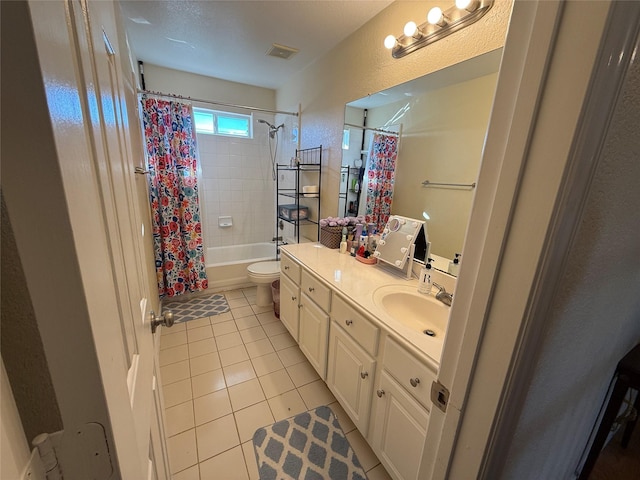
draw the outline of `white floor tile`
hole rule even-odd
[[[190,343],[209,338],[213,337],[212,327],[210,325],[208,326],[199,327],[192,329],[187,329],[187,334],[188,342]]]
[[[236,307],[238,308],[232,308],[231,312],[235,320],[240,318],[254,315],[254,313],[250,306],[246,305],[247,306]]]
[[[250,305],[244,296],[241,298],[228,299],[228,303],[231,309],[247,306]]]
[[[238,328],[233,320],[223,322],[214,324],[213,327],[214,336],[217,337],[238,331]]]
[[[375,454],[357,429],[345,435],[355,452],[361,464],[365,471],[369,471],[380,462]]]
[[[189,330],[202,327],[211,326],[211,323],[209,317],[206,317],[198,319],[190,320],[186,322],[185,323],[187,330]]]
[[[192,429],[167,439],[169,454],[169,460],[171,472],[176,473],[184,470],[198,463],[197,449],[196,444],[196,437],[195,430]]]
[[[298,390],[304,401],[308,409],[310,410],[319,406],[329,404],[336,401],[333,395],[322,380],[318,380],[298,388]]]
[[[193,402],[189,401],[178,405],[165,409],[166,427],[167,436],[171,437],[195,427],[194,416]]]
[[[251,359],[252,358],[258,357],[266,355],[275,351],[271,343],[268,338],[264,338],[254,342],[244,344]]]
[[[239,290],[232,290],[223,292],[227,300],[227,302],[230,300],[240,298],[245,298],[243,293],[242,290],[238,289]]]
[[[307,384],[319,379],[320,378],[315,369],[308,361],[306,361],[287,367],[287,371],[293,382],[296,387],[300,387]]]
[[[345,434],[350,432],[356,428],[354,423],[344,410],[340,404],[336,401],[328,405],[330,409],[334,412],[334,414],[338,420],[340,426]]]
[[[225,322],[231,320],[233,320],[233,316],[231,312],[232,311],[228,311],[217,315],[213,315],[209,317],[212,324],[213,325],[219,323]]]
[[[222,369],[216,369],[197,376],[193,376],[191,377],[193,397],[195,398],[226,388],[223,371]]]
[[[297,345],[295,339],[288,333],[284,333],[270,337],[269,339],[276,351],[283,350],[283,349]]]
[[[251,360],[257,375],[260,376],[282,369],[284,366],[279,357],[276,353],[272,353],[266,355],[253,358]]]
[[[252,316],[242,317],[235,320],[237,326],[240,331],[248,329],[253,327],[260,326],[260,323],[255,315]]]
[[[175,324],[171,327],[167,327],[161,326],[161,336],[169,335],[172,334],[180,332],[186,332],[186,324],[184,323],[179,323]]]
[[[235,412],[234,414],[241,442],[245,442],[251,440],[256,430],[261,427],[274,423],[274,418],[268,403],[264,401]]]
[[[259,381],[265,394],[266,398],[271,398],[282,394],[294,389],[295,387],[288,374],[285,369],[281,369],[281,370],[259,377]]]
[[[186,330],[175,333],[173,333],[161,336],[160,350],[162,350],[180,345],[187,343],[187,335]]]
[[[160,368],[161,381],[163,386],[172,383],[182,380],[188,379],[190,376],[189,362],[185,360],[180,362],[170,364]]]
[[[264,325],[270,323],[277,322],[281,321],[276,317],[273,312],[264,312],[266,313],[261,313],[256,315],[260,323],[260,324]]]
[[[197,444],[198,460],[201,462],[240,444],[235,422],[233,415],[228,415],[202,425],[196,428]]]
[[[205,461],[200,464],[200,478],[205,479],[246,480],[250,479],[246,468],[242,446],[238,446],[219,454]]]
[[[267,336],[270,337],[284,333],[288,332],[286,328],[281,322],[272,322],[265,324],[262,326]]]
[[[167,408],[183,403],[192,399],[192,390],[191,377],[186,379],[163,386],[162,391],[164,399],[164,406]]]
[[[174,480],[200,480],[199,465],[195,465],[180,472],[172,474],[171,479]]]
[[[256,378],[228,388],[229,394],[234,412],[259,402],[265,400],[265,397],[259,382]]]
[[[249,441],[241,444],[242,447],[246,465],[249,475],[250,480],[260,480],[259,475],[255,453],[252,441]]]
[[[264,306],[260,306],[253,304],[250,305],[253,311],[257,314],[269,312],[273,311],[273,305]]]
[[[257,378],[251,361],[247,360],[223,368],[226,383],[229,387],[252,379]]]
[[[243,344],[240,334],[236,330],[236,332],[229,333],[222,335],[216,337],[216,342],[220,351],[241,345]],[[235,323],[234,326],[235,329]]]
[[[198,426],[208,422],[232,413],[231,405],[228,394],[226,389],[223,389],[194,399],[193,403],[194,407],[195,425]]]
[[[185,360],[189,358],[188,344],[184,344],[178,346],[165,349],[160,351],[159,356],[159,366],[163,366]]]
[[[194,342],[188,344],[189,358],[191,358],[218,351],[214,337]]]
[[[198,375],[214,370],[221,368],[221,364],[220,359],[217,352],[207,354],[203,355],[190,359],[191,375],[194,376]]]
[[[278,351],[277,353],[284,366],[286,367],[305,361],[307,361],[306,358],[298,346],[294,346]]]
[[[244,345],[240,345],[235,347],[223,350],[219,352],[221,362],[223,367],[224,367],[250,359]]]
[[[392,480],[392,477],[388,473],[382,464],[378,464],[377,466],[366,472],[368,480]]]
[[[276,421],[282,420],[306,411],[308,410],[305,404],[297,390],[292,390],[281,395],[272,398],[268,400],[269,405]]]
[[[266,338],[267,336],[265,332],[262,327],[258,325],[258,326],[253,327],[240,331],[240,334],[244,343],[248,343],[257,341]],[[251,318],[250,316],[246,318]]]

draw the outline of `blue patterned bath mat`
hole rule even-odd
[[[193,297],[187,301],[175,301],[163,303],[163,310],[166,309],[173,311],[175,323],[187,322],[187,321],[220,314],[229,311],[229,306],[225,297],[223,294],[215,294],[208,296]]]
[[[275,423],[270,426],[258,429],[252,438],[259,470],[260,480],[366,480],[366,474],[331,409],[325,405],[315,409]]]

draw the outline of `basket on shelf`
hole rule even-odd
[[[320,243],[326,247],[332,249],[338,249],[341,242],[342,232],[343,226],[323,226],[320,230]]]

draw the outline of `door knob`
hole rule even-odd
[[[385,393],[385,391],[381,389],[379,391],[378,389],[376,393],[379,398],[383,398],[382,397]]]
[[[169,328],[174,325],[174,316],[172,312],[166,309],[162,314],[157,316],[153,311],[150,312],[151,320],[151,325],[152,333],[154,333],[159,325],[165,326]]]
[[[364,378],[368,377],[368,372],[361,372],[360,375],[362,379],[366,379]]]
[[[417,378],[412,378],[410,379],[410,383],[412,387],[418,387],[416,386],[420,383],[420,379],[416,377]]]

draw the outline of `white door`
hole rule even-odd
[[[326,378],[326,364],[328,344],[329,320],[329,316],[309,298],[306,294],[302,293],[300,314],[299,319],[299,347],[324,381]]]
[[[157,303],[157,294],[151,294],[148,259],[145,248],[151,245],[148,211],[140,203],[146,179],[134,177],[134,169],[142,154],[141,145],[132,146],[130,134],[139,128],[137,118],[128,114],[133,110],[126,102],[136,102],[135,93],[130,83],[125,98],[125,79],[122,73],[122,56],[128,52],[119,50],[119,35],[113,3],[69,0],[64,2],[33,2],[30,6],[45,86],[49,96],[58,95],[56,80],[62,73],[75,83],[69,87],[77,93],[80,118],[84,127],[84,138],[72,135],[60,125],[60,120],[51,112],[56,144],[77,144],[87,148],[87,158],[69,158],[59,154],[65,192],[89,311],[92,332],[107,403],[120,474],[123,478],[158,479],[168,478],[165,448],[162,443],[162,411],[159,407],[159,383],[154,380],[154,345],[150,322],[151,303]],[[73,78],[69,78],[68,59],[74,59]],[[78,180],[78,168],[83,169]]]

